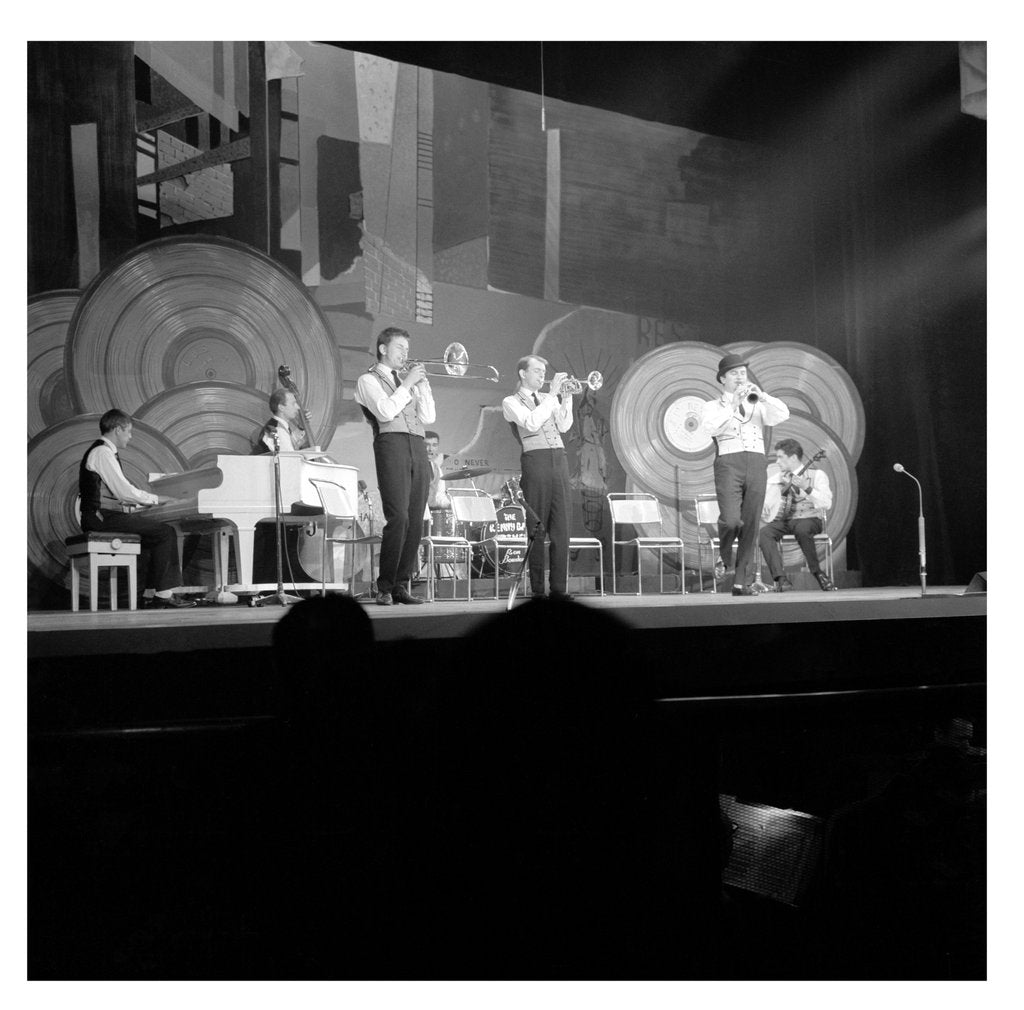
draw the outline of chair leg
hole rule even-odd
[[[118,586],[117,565],[109,565],[110,577],[110,609],[115,612],[118,608],[118,601],[117,597],[118,591]]]
[[[71,570],[71,593],[72,597],[71,604],[71,610],[76,613],[79,609],[80,577],[78,567],[78,559],[75,557],[70,558]]]
[[[89,554],[90,598],[90,609],[93,613],[98,611],[98,578],[99,568],[97,555]]]
[[[129,593],[129,610],[134,612],[137,608],[137,561],[135,557],[132,557],[128,569]]]

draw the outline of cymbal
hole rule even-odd
[[[442,472],[439,479],[443,481],[448,481],[475,478],[492,472],[492,468],[486,467],[477,467],[475,468],[467,468],[446,472]]]

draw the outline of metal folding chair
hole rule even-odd
[[[321,559],[321,595],[326,596],[327,543],[349,545],[349,593],[354,595],[355,549],[357,545],[369,545],[370,557],[369,572],[371,588],[374,584],[373,567],[373,545],[381,543],[381,535],[357,536],[357,512],[354,492],[335,482],[311,477],[310,481],[318,495],[323,511],[324,526]],[[331,525],[337,531],[338,526],[347,523],[352,535],[347,537],[331,535]]]
[[[618,546],[635,546],[637,550],[637,596],[642,593],[642,551],[646,549],[657,550],[659,565],[659,592],[665,594],[663,555],[666,549],[678,551],[679,563],[680,594],[685,593],[685,576],[684,543],[679,537],[663,537],[637,536],[623,540],[618,540],[617,527],[623,525],[656,526],[660,532],[662,520],[658,500],[653,494],[637,492],[611,493],[607,494],[612,523],[613,560],[612,565],[613,594],[617,594],[617,567],[613,549]]]

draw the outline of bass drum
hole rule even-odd
[[[524,507],[517,505],[505,505],[496,509],[497,523],[489,523],[479,528],[478,540],[485,541],[492,536],[521,538],[521,545],[500,548],[491,543],[483,542],[473,548],[473,578],[494,578],[496,565],[500,577],[517,578],[525,561],[527,538],[527,530]]]

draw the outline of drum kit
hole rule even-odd
[[[522,493],[517,475],[504,482],[501,495],[493,498],[497,522],[473,528],[472,524],[457,521],[451,508],[430,507],[430,536],[439,537],[462,536],[471,541],[484,541],[498,534],[505,536],[522,536],[524,547],[495,548],[493,544],[485,544],[483,550],[473,559],[474,577],[493,577],[496,565],[500,576],[516,577],[525,558],[525,547],[527,536],[525,510],[522,504]],[[493,472],[491,467],[466,467],[442,473],[438,479],[445,482],[474,479]],[[455,550],[438,547],[434,553],[435,563],[449,565],[455,562]]]

